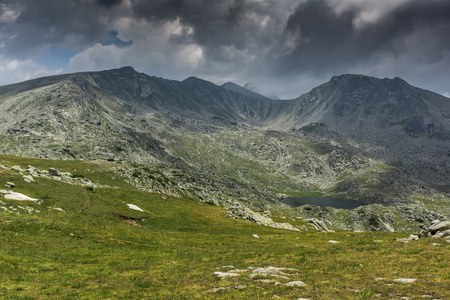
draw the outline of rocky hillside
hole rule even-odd
[[[444,214],[449,214],[450,168],[450,99],[412,86],[400,79],[380,79],[357,75],[338,76],[294,100],[275,101],[229,84],[221,87],[194,77],[180,82],[149,76],[125,67],[108,71],[70,74],[37,79],[0,88],[0,150],[7,154],[60,159],[101,159],[132,164],[121,171],[135,187],[160,193],[189,197],[235,209],[241,205],[259,210],[285,211],[293,216],[323,219],[327,224],[347,229],[404,230],[428,223]],[[279,201],[282,197],[311,194],[335,196],[371,204],[360,208],[361,212],[319,208],[305,209],[291,209]]]
[[[337,132],[356,147],[360,153],[375,158],[382,159],[388,163],[417,178],[446,186],[450,181],[450,99],[437,94],[411,86],[400,78],[388,79],[380,79],[359,75],[343,75],[333,77],[330,81],[314,89],[309,93],[298,98],[295,104],[297,118],[296,125],[304,130],[315,132],[319,136],[323,136],[325,130],[332,138],[337,135],[331,131]]]

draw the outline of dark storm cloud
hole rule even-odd
[[[193,27],[193,32],[192,41],[202,46],[205,53],[210,59],[216,59],[220,61],[225,58],[221,47],[233,47],[236,49],[242,49],[255,51],[273,42],[275,36],[274,31],[277,26],[278,33],[282,28],[285,21],[277,12],[275,2],[271,1],[264,1],[260,2],[240,0],[211,1],[191,0],[150,1],[138,0],[133,2],[133,9],[135,16],[155,22],[164,22],[168,20],[172,20],[179,19],[181,23]],[[264,17],[268,18],[271,25],[269,28],[262,28],[258,21]]]
[[[122,0],[99,0],[99,4],[102,6],[109,8],[122,2]]]
[[[448,86],[450,63],[450,0],[404,0],[390,1],[334,0],[40,0],[0,0],[0,63],[15,60],[36,62],[38,58],[49,54],[48,49],[61,49],[75,53],[65,71],[107,68],[130,64],[144,73],[181,79],[192,74],[218,83],[233,80],[243,84],[251,80],[267,88],[292,89],[304,92],[336,74],[357,72],[380,77],[399,76],[438,91],[450,91],[441,87]],[[32,65],[33,70],[40,66]]]
[[[439,55],[450,48],[450,40],[449,36],[450,28],[450,2],[445,0],[423,1],[417,0],[407,2],[397,7],[373,22],[358,23],[358,19],[361,15],[361,8],[352,5],[342,12],[337,12],[331,1],[319,0],[308,0],[298,6],[296,10],[289,18],[284,34],[283,49],[276,49],[276,51],[286,54],[279,59],[278,71],[297,72],[302,69],[307,69],[318,73],[339,71],[362,63],[377,56],[390,55],[396,56],[407,55],[412,49],[408,49],[408,41],[422,38],[423,32],[428,31],[432,34],[431,43],[424,46],[423,58],[439,60]]]
[[[86,0],[68,0],[64,1],[56,0],[43,0],[37,1],[33,0],[7,1],[13,4],[20,13],[14,23],[12,37],[4,42],[7,46],[3,49],[2,54],[21,59],[38,54],[44,48],[55,45],[59,47],[80,49],[107,36],[107,31],[104,25],[100,20],[108,17],[105,5],[110,6],[121,1],[104,1],[94,2]]]

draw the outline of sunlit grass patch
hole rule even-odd
[[[426,295],[442,299],[449,298],[450,273],[448,259],[450,252],[448,242],[433,247],[431,239],[423,239],[405,244],[395,239],[409,236],[405,234],[378,232],[355,233],[351,232],[322,233],[312,230],[297,232],[271,228],[228,218],[223,208],[180,198],[163,196],[135,190],[124,185],[114,185],[113,174],[105,171],[102,180],[112,187],[96,188],[90,191],[83,187],[44,178],[35,178],[36,183],[26,183],[16,171],[2,170],[0,174],[0,184],[12,180],[17,184],[13,190],[44,200],[44,205],[5,200],[7,206],[31,206],[40,213],[13,213],[0,211],[1,242],[0,247],[0,297],[8,299],[72,299],[84,298],[151,299],[258,299],[271,298],[275,295],[287,299],[307,298],[312,299],[388,299],[404,297],[417,298]],[[88,165],[84,162],[61,162],[20,158],[2,157],[4,166],[33,164],[39,168],[57,167],[64,171],[84,173],[85,169],[95,170],[95,165]],[[288,278],[261,275],[250,277],[254,268],[271,267],[296,269],[283,275]],[[224,265],[246,271],[233,278],[220,279],[213,273],[219,270],[228,270]],[[303,221],[274,213],[274,221],[291,223],[299,227],[307,224]],[[398,278],[417,278],[414,283],[402,284],[392,281]],[[303,281],[305,287],[291,287],[284,285],[291,281]],[[132,210],[127,207],[128,203],[138,205],[144,212]],[[122,220],[133,220],[138,226]],[[329,240],[340,241],[330,245]],[[53,209],[62,208],[64,212]]]

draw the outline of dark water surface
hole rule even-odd
[[[346,200],[342,199],[323,196],[314,196],[310,197],[306,197],[294,198],[292,197],[284,199],[281,202],[285,203],[292,207],[296,207],[307,204],[315,205],[320,206],[328,206],[341,209],[350,209],[348,210],[354,209],[360,206],[365,205],[363,202],[350,200]]]

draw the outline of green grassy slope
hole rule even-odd
[[[41,169],[52,167],[86,176],[95,182],[111,187],[90,189],[45,178],[35,178],[36,182],[26,183],[17,171],[0,170],[0,186],[11,180],[17,185],[13,190],[44,201],[43,205],[7,200],[0,196],[8,211],[0,210],[0,298],[11,299],[197,299],[269,299],[276,295],[285,299],[307,298],[312,299],[390,299],[404,297],[421,299],[422,295],[443,299],[450,299],[450,266],[448,261],[450,244],[432,245],[437,240],[423,239],[405,244],[395,240],[408,235],[379,232],[355,233],[351,232],[321,233],[312,230],[297,232],[275,229],[228,218],[222,208],[189,200],[134,190],[122,182],[115,174],[107,172],[104,164],[75,161],[54,161],[0,155],[0,163],[8,167],[18,164],[23,168],[30,164]],[[265,267],[269,266],[292,268],[297,270],[286,271],[288,279],[277,277],[250,277],[249,267]],[[220,279],[213,274],[217,271],[226,272],[229,265],[247,271],[234,278]],[[295,280],[304,281],[306,287],[288,287],[283,284]],[[416,278],[415,283],[405,284],[392,282],[397,278]],[[127,203],[138,205],[144,212],[129,210]],[[33,207],[30,214],[20,207]],[[340,244],[329,244],[328,240],[337,240]],[[64,212],[53,209],[62,208]]]

